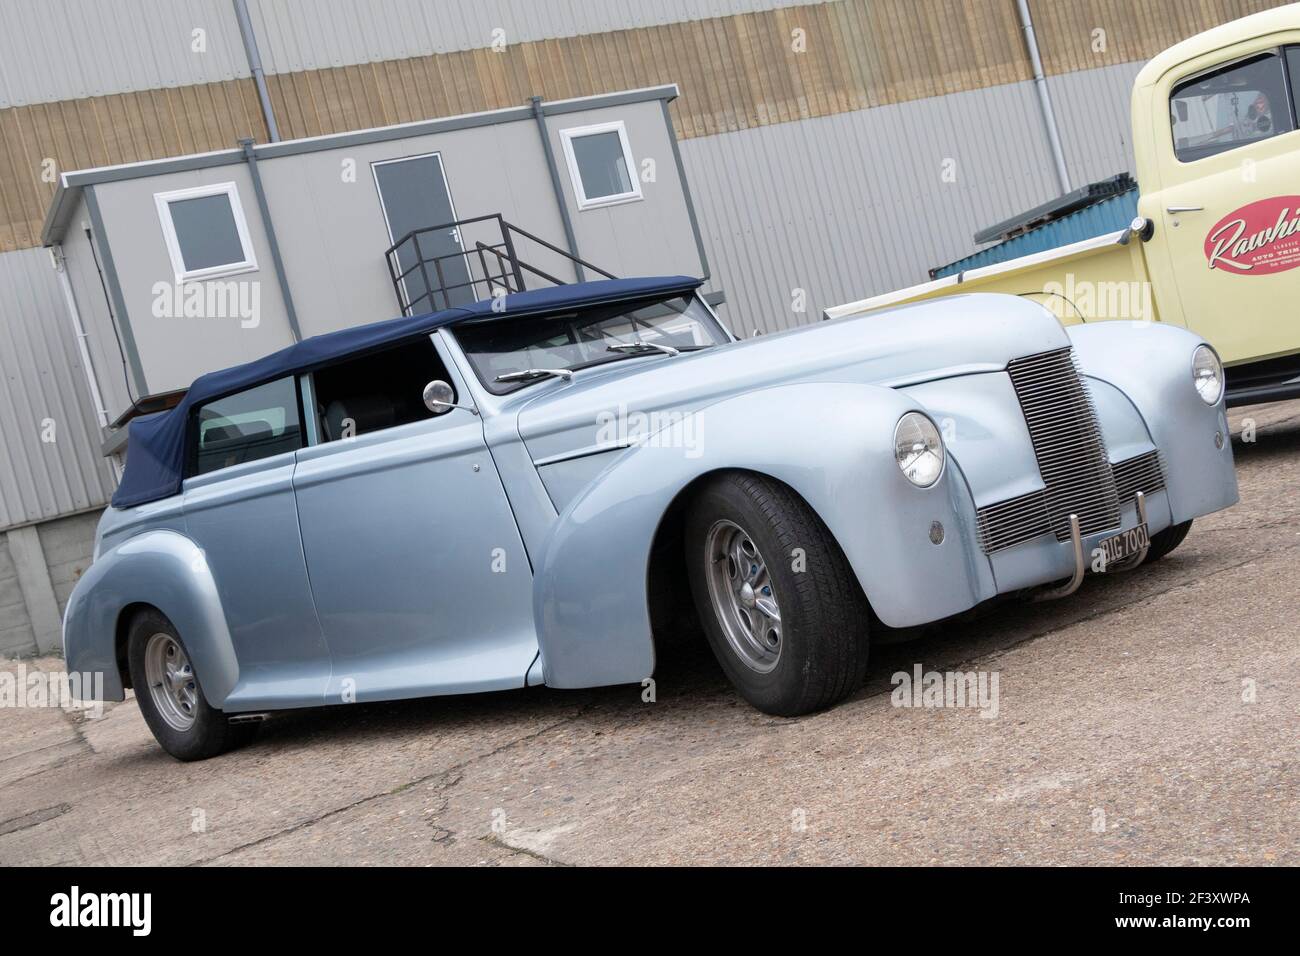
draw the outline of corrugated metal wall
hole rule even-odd
[[[233,80],[250,76],[231,0],[5,0],[0,6],[0,108]],[[490,47],[499,28],[509,44],[690,21],[820,2],[816,0],[478,0],[472,3],[420,0],[250,0],[249,7],[265,69],[271,74],[320,69]]]
[[[1030,207],[1055,195],[1051,161],[1041,138],[1023,135],[1039,121],[1032,84],[1022,83],[681,142],[681,150],[713,267],[713,286],[724,288],[729,299],[724,313],[738,335],[775,331],[818,319],[823,308],[926,280],[928,268],[970,252],[972,232],[1016,209]],[[796,289],[805,290],[805,312],[793,311]]]
[[[1071,182],[1076,187],[1125,171],[1135,174],[1129,107],[1133,81],[1145,62],[1134,62],[1096,69],[1072,72],[1048,78]]]
[[[8,0],[0,8],[0,108],[225,81],[250,76],[231,0]],[[204,30],[203,50],[196,50],[194,30]]]
[[[43,248],[0,255],[0,395],[0,528],[36,521],[104,505],[115,485],[109,465],[99,452],[100,439],[78,352],[49,255]]]
[[[477,0],[473,3],[431,2],[424,0],[370,0],[362,5],[352,0],[313,0],[310,16],[304,16],[300,0],[250,0],[249,6],[265,70],[271,74],[330,68],[490,47],[497,35],[507,44],[593,34],[711,18],[821,2],[817,0]]]
[[[796,5],[750,0],[531,3],[520,0],[420,4],[412,0],[384,0],[375,8],[332,2],[294,7],[283,0],[254,0],[254,20],[261,24],[277,118],[285,137],[309,136],[521,104],[533,93],[554,99],[674,82],[683,90],[673,114],[679,136],[688,138],[847,112],[1025,80],[1029,68],[1013,0],[807,0]],[[0,6],[0,251],[35,244],[55,172],[228,147],[240,136],[267,137],[230,4],[224,0],[184,0],[162,5],[136,0],[8,0]],[[1140,60],[1175,38],[1272,4],[1271,0],[1034,0],[1049,74]],[[194,51],[193,30],[205,30],[205,51]],[[497,26],[505,31],[503,51],[490,48]],[[1095,30],[1107,31],[1103,49],[1090,45]],[[795,31],[802,31],[802,48],[794,50]]]

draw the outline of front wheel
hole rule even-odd
[[[1143,563],[1149,563],[1160,559],[1176,549],[1184,540],[1188,534],[1193,522],[1189,520],[1169,527],[1151,536],[1150,546]]]
[[[713,651],[725,673],[744,698],[763,712],[794,717],[830,706],[860,686],[866,674],[870,612],[858,581],[834,538],[815,513],[789,487],[758,475],[736,472],[714,479],[694,500],[687,514],[685,539],[687,568],[697,609]]]
[[[226,714],[210,706],[205,700],[197,674],[180,635],[172,623],[157,610],[148,610],[137,615],[131,624],[128,639],[128,664],[138,706],[155,738],[166,752],[184,762],[212,757],[245,743],[256,731],[256,723],[231,725]]]

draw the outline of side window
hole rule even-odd
[[[583,209],[641,199],[641,191],[624,124],[619,122],[562,130],[561,139],[579,207]]]
[[[1285,48],[1285,53],[1287,64],[1287,71],[1290,80],[1292,103],[1292,113],[1294,118],[1300,121],[1300,46],[1293,45]]]
[[[236,185],[232,182],[155,194],[155,201],[174,272],[178,280],[209,279],[255,270],[257,266]]]
[[[192,460],[192,474],[200,475],[234,465],[266,458],[303,447],[304,443],[295,378],[290,376],[200,406],[197,411],[196,447]]]
[[[423,389],[432,379],[450,380],[431,340],[426,335],[417,340],[323,368],[312,374],[321,441],[328,442],[411,423],[434,416],[423,402]]]
[[[1191,162],[1288,132],[1295,129],[1281,57],[1274,51],[1190,79],[1175,87],[1171,96],[1170,107],[1175,153],[1181,162]]]

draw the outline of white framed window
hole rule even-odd
[[[643,198],[624,123],[617,121],[590,126],[561,130],[560,135],[579,209],[584,209],[639,200]]]
[[[236,185],[230,182],[154,194],[157,210],[177,282],[224,277],[258,269]]]

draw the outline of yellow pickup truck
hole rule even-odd
[[[1300,96],[1300,3],[1235,20],[1185,40],[1154,57],[1136,77],[1131,102],[1131,122],[1139,188],[1138,217],[1124,230],[830,309],[827,318],[857,315],[900,303],[969,292],[1001,292],[1037,298],[1067,324],[1108,319],[1155,321],[1185,326],[1209,340],[1227,367],[1228,404],[1235,405],[1300,397]]]

